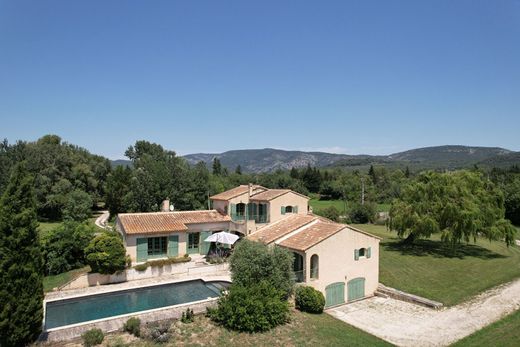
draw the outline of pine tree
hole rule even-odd
[[[242,173],[241,165],[238,165],[235,170],[235,173],[239,175],[243,174]]]
[[[213,164],[212,171],[213,175],[218,176],[220,176],[222,173],[222,168],[221,163],[219,159],[215,157],[213,160]]]
[[[6,347],[26,345],[37,338],[40,333],[43,316],[43,261],[37,232],[38,222],[37,224],[36,203],[33,187],[33,179],[28,174],[23,164],[19,164],[14,169],[9,183],[0,200],[0,346]]]
[[[374,165],[371,165],[369,171],[368,170],[368,175],[370,176],[373,183],[376,184],[377,182],[377,178],[374,167],[372,166]]]

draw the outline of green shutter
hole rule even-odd
[[[138,238],[137,241],[137,262],[144,262],[147,260],[148,252],[148,239],[146,238]]]
[[[369,258],[371,257],[371,247],[368,247],[367,250],[366,257]]]
[[[170,235],[168,239],[168,256],[171,257],[177,257],[178,255],[178,239],[179,239],[178,235]]]
[[[205,239],[212,235],[212,232],[210,231],[203,231],[200,233],[200,237],[199,242],[200,242],[199,246],[199,250],[201,255],[207,255],[209,251],[211,243],[210,242],[206,242]]]
[[[230,207],[230,212],[229,210],[230,215],[235,215],[236,213],[236,209],[235,204],[232,204],[231,202]]]
[[[359,260],[359,251],[360,250],[356,249],[354,251],[354,256],[355,260]]]
[[[297,214],[298,212],[298,206],[293,206],[293,212]]]
[[[336,305],[343,304],[344,303],[345,293],[345,284],[341,282],[337,282],[327,286],[325,290],[326,294],[326,300],[325,307],[328,307]]]
[[[285,215],[286,211],[285,210],[285,206],[281,206],[281,214],[284,215]]]

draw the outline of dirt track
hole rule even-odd
[[[363,330],[399,346],[446,346],[486,326],[508,314],[520,308],[520,279],[516,281],[494,288],[485,292],[462,304],[437,311],[423,307],[389,298],[376,297],[335,308],[327,311],[333,316]]]

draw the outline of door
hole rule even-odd
[[[178,255],[178,239],[179,239],[178,235],[170,235],[168,239],[168,256],[171,257],[177,257]]]
[[[344,303],[345,293],[344,294],[345,288],[345,283],[341,282],[337,282],[329,285],[326,288],[326,301],[325,306],[328,307],[341,304]]]
[[[348,283],[348,302],[352,301],[366,297],[365,296],[365,278],[357,278],[350,280]]]

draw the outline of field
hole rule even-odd
[[[314,209],[314,211],[323,209],[328,207],[333,206],[339,211],[343,214],[345,213],[345,202],[341,200],[324,200],[312,199],[309,201],[309,205]],[[376,208],[377,212],[384,212],[389,211],[390,207],[390,204],[377,204]]]
[[[383,238],[380,245],[380,282],[391,287],[441,302],[447,305],[452,305],[462,302],[479,293],[502,283],[508,282],[520,276],[520,247],[516,246],[507,247],[503,242],[490,242],[486,240],[478,240],[476,244],[463,244],[456,254],[452,254],[437,237],[427,240],[420,240],[413,246],[405,246],[400,243],[395,233],[388,232],[384,226],[370,225],[352,225],[358,228]]]
[[[194,323],[186,324],[176,321],[172,329],[174,337],[170,344],[155,344],[120,332],[108,335],[106,339],[107,345],[114,345],[118,342],[130,342],[129,346],[136,347],[167,346],[224,346],[228,347],[239,346],[377,346],[390,346],[392,345],[373,336],[344,323],[326,314],[313,315],[294,311],[291,322],[283,326],[278,327],[268,332],[251,334],[247,333],[237,333],[215,325],[207,318],[203,316],[196,316]]]
[[[520,337],[520,310],[515,312],[492,324],[453,344],[452,347],[476,347],[499,346],[506,347],[511,346],[511,347],[519,345]]]

